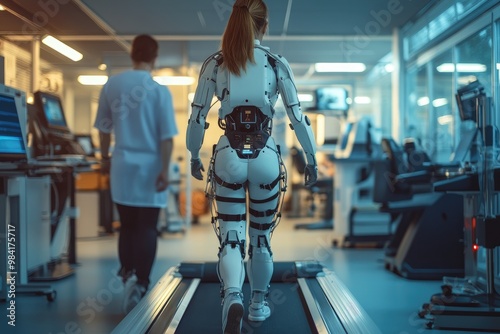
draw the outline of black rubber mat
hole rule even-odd
[[[248,306],[250,294],[250,289],[247,282],[243,286],[245,313],[242,329],[242,333],[247,334],[272,333],[298,333],[303,334],[312,333],[307,316],[304,310],[297,283],[272,283],[268,300],[272,312],[270,318],[263,322],[254,322],[248,321]],[[217,333],[222,333],[222,310],[219,283],[201,283],[195,293],[192,300],[179,324],[176,334],[187,334],[202,333],[206,334]]]

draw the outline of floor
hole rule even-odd
[[[331,247],[331,230],[316,230],[294,229],[295,224],[302,223],[305,219],[291,218],[283,218],[273,236],[272,243],[275,261],[317,260],[336,274],[344,283],[355,298],[384,334],[435,334],[474,333],[476,332],[433,330],[426,329],[425,320],[418,318],[419,307],[429,300],[430,296],[440,290],[440,281],[410,281],[385,270],[383,260],[383,250],[375,248],[362,248],[342,249]],[[5,315],[0,318],[0,333],[13,333],[74,334],[81,333],[104,334],[109,333],[123,318],[121,307],[123,288],[113,274],[118,266],[116,253],[117,245],[117,235],[88,239],[77,239],[77,265],[72,276],[50,283],[57,292],[57,298],[52,303],[39,296],[17,296],[15,300],[16,304],[16,327],[8,326]],[[159,239],[157,257],[152,274],[152,282],[156,281],[171,267],[183,261],[217,261],[217,242],[208,218],[201,217],[199,223],[187,229],[185,233],[163,234]]]

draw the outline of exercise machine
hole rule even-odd
[[[392,138],[382,138],[382,146],[387,159],[376,164],[375,191],[374,200],[380,204],[380,210],[391,214],[394,231],[385,246],[385,255],[384,260],[385,268],[408,279],[440,279],[444,276],[452,276],[463,275],[464,266],[463,249],[463,232],[462,197],[457,194],[448,194],[433,191],[433,183],[438,176],[429,169],[424,168],[424,163],[427,159],[423,153],[413,149],[404,151]],[[417,165],[411,166],[408,161],[423,161]],[[404,157],[409,153],[416,156]]]
[[[373,201],[374,192],[374,167],[376,162],[382,159],[380,145],[373,140],[372,127],[369,118],[365,117],[358,120],[345,122],[342,126],[341,131],[342,135],[337,144],[333,160],[335,165],[334,184],[334,215],[333,246],[350,247],[360,244],[374,244],[380,248],[387,241],[390,235],[389,231],[391,218],[389,214],[379,211],[379,205]]]
[[[248,322],[248,309],[245,313],[241,333],[322,333],[377,334],[381,332],[335,274],[315,261],[306,262],[275,262],[268,299],[272,312],[270,317],[263,322]],[[214,333],[220,332],[222,327],[220,293],[220,283],[217,275],[215,262],[194,263],[184,262],[169,269],[153,288],[139,303],[118,325],[113,331],[112,334],[131,333]],[[249,284],[246,277],[243,289],[244,296],[249,296]]]
[[[428,319],[428,328],[492,331],[500,332],[500,296],[497,292],[500,286],[500,275],[498,271],[498,265],[500,257],[500,219],[496,212],[498,208],[497,194],[500,189],[500,169],[497,163],[497,151],[500,139],[494,116],[492,99],[486,96],[481,85],[476,81],[457,91],[457,101],[462,115],[471,115],[477,123],[481,153],[477,164],[458,177],[435,184],[435,191],[454,192],[463,195],[464,207],[465,278],[444,278],[440,293],[432,295],[429,302],[423,305],[420,316]]]

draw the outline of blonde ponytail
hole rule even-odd
[[[254,42],[256,34],[267,24],[267,7],[262,0],[237,0],[233,6],[233,9],[224,33],[221,47],[224,60],[223,64],[232,74],[241,75],[241,70],[245,71],[247,62],[254,63]]]

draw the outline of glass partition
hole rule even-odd
[[[438,163],[445,163],[450,161],[450,157],[456,145],[455,134],[455,125],[457,122],[457,111],[454,95],[453,72],[444,68],[449,64],[453,64],[452,51],[448,50],[443,53],[432,61],[432,90],[430,106],[433,110],[434,119],[432,121],[436,130],[434,134],[435,148],[434,160]]]
[[[430,113],[429,102],[429,84],[427,66],[418,67],[416,66],[408,69],[407,80],[408,95],[407,102],[407,108],[405,118],[405,122],[404,137],[410,137],[415,138],[418,143],[424,148],[430,157],[434,150],[434,145],[431,136],[431,127],[429,113]]]
[[[464,86],[475,80],[479,80],[485,88],[485,92],[488,96],[492,96],[492,42],[492,31],[491,27],[487,27],[471,36],[456,46],[457,54],[456,68],[457,76],[457,83],[459,87]]]
[[[498,70],[492,67],[500,67],[493,62],[493,30],[491,25],[473,33],[455,45],[443,50],[436,49],[433,56],[428,57],[428,61],[409,65],[407,72],[406,88],[408,93],[406,101],[404,137],[415,137],[435,163],[447,163],[460,140],[462,130],[466,130],[476,126],[473,121],[461,122],[455,97],[456,90],[478,79],[485,88],[485,93],[489,96],[494,96],[493,76],[498,74]]]

